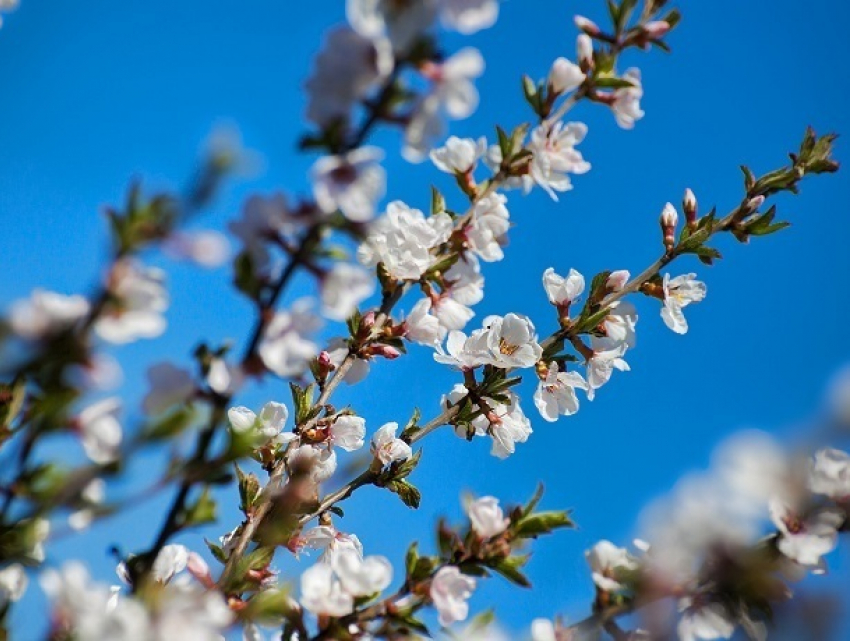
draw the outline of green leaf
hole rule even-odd
[[[421,494],[418,489],[407,481],[403,479],[401,480],[392,480],[384,486],[395,494],[397,494],[404,504],[411,508],[416,509],[420,506]]]
[[[4,384],[0,385],[0,426],[8,428],[18,415],[22,407],[25,398],[26,384],[24,378],[18,378],[10,384]]]
[[[574,527],[574,523],[569,516],[568,512],[562,511],[548,511],[527,515],[511,527],[519,538],[535,538],[540,535],[550,533],[557,529],[568,527]]]
[[[213,557],[221,563],[224,564],[227,562],[227,558],[222,547],[213,543],[206,539],[204,539],[205,543],[210,551]]]
[[[430,206],[431,215],[435,215],[446,211],[446,203],[445,199],[441,193],[433,184],[431,187],[431,208]]]
[[[201,494],[196,501],[185,509],[181,522],[181,527],[191,527],[215,522],[217,518],[216,514],[217,510],[217,506],[215,501],[211,495],[210,489],[208,486],[203,489]]]
[[[633,83],[625,79],[612,76],[604,76],[602,77],[597,77],[594,81],[595,86],[601,88],[610,88],[615,89],[633,87]]]
[[[235,467],[237,474],[240,498],[240,504],[239,508],[246,516],[253,507],[255,501],[261,490],[259,479],[252,473],[244,474],[237,464]]]
[[[530,515],[537,506],[542,498],[544,491],[544,486],[542,483],[538,483],[538,485],[534,493],[526,505],[522,508],[522,516],[526,516]]]
[[[531,583],[519,569],[525,565],[529,559],[529,555],[515,555],[517,556],[508,557],[498,561],[488,566],[513,583],[522,587],[531,588]]]

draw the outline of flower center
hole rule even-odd
[[[519,345],[514,345],[510,343],[504,338],[500,338],[499,345],[499,351],[504,355],[512,356],[519,348]]]

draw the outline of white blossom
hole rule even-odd
[[[550,267],[545,270],[542,277],[543,285],[549,300],[554,305],[565,308],[578,298],[584,292],[585,286],[585,280],[582,274],[571,268],[567,276],[565,277],[555,273],[554,269]]]
[[[831,448],[824,448],[815,453],[809,472],[808,484],[811,491],[817,494],[825,495],[837,500],[842,500],[850,497],[850,455],[843,451]]]
[[[531,628],[531,641],[558,641],[555,626],[553,622],[547,619],[541,618],[537,618],[532,621]]]
[[[266,328],[258,348],[258,352],[267,368],[279,376],[284,378],[298,375],[305,370],[309,361],[319,352],[318,345],[306,337],[319,328],[320,321],[309,309],[309,302],[305,300],[298,300],[288,310],[277,312]]]
[[[579,63],[591,68],[594,62],[593,55],[594,48],[592,39],[587,34],[583,33],[577,36],[576,43],[576,47],[577,59]]]
[[[441,63],[429,63],[421,70],[433,82],[430,91],[421,96],[406,127],[403,154],[408,161],[418,162],[424,159],[434,140],[442,138],[444,127],[441,116],[444,110],[452,119],[462,119],[471,115],[477,108],[479,101],[479,95],[473,81],[484,72],[484,59],[477,49],[467,47],[459,51]]]
[[[16,301],[12,304],[9,314],[9,323],[13,332],[22,338],[34,340],[49,336],[70,328],[89,313],[90,307],[89,303],[84,297],[77,295],[69,296],[41,289],[36,289],[31,293],[29,298]]]
[[[583,83],[586,77],[577,64],[563,57],[559,57],[553,63],[548,78],[548,83],[553,93],[559,95],[577,88]]]
[[[374,218],[378,202],[384,196],[386,188],[386,173],[379,163],[383,158],[383,151],[376,147],[366,146],[349,151],[345,155],[323,157],[316,161],[312,168],[313,192],[320,209],[326,213],[332,213],[338,209],[348,219],[354,222],[365,222]]]
[[[488,418],[490,425],[489,431],[492,438],[491,455],[504,459],[515,452],[516,443],[525,443],[532,432],[531,425],[520,406],[519,397],[512,393],[508,393],[508,403],[502,403],[492,402],[493,416]]]
[[[243,385],[245,378],[245,373],[241,366],[237,364],[227,363],[223,357],[215,356],[211,356],[209,363],[209,367],[205,379],[208,386],[215,392],[222,395],[232,395]]]
[[[301,576],[300,584],[301,588],[301,595],[300,602],[305,608],[316,615],[343,616],[352,612],[354,601],[353,596],[345,591],[330,565],[322,563],[317,563],[305,571]]]
[[[94,326],[95,333],[105,341],[118,344],[128,343],[141,338],[154,338],[159,336],[165,331],[166,321],[163,315],[168,306],[169,300],[164,284],[165,274],[161,269],[147,268],[130,259],[123,259],[114,265],[107,286],[111,299],[104,307]]]
[[[467,602],[476,586],[476,582],[474,578],[462,574],[458,568],[450,565],[442,567],[433,577],[429,593],[434,605],[438,612],[440,625],[447,627],[455,622],[465,620],[468,615],[469,607]]]
[[[25,592],[28,585],[28,579],[23,566],[19,563],[13,563],[0,571],[0,607],[5,607],[11,602],[15,602],[19,600]]]
[[[434,360],[440,363],[450,365],[462,370],[471,370],[484,364],[489,361],[489,355],[486,349],[486,342],[482,341],[482,333],[480,329],[477,334],[469,337],[461,331],[449,331],[445,347],[438,345],[434,355]]]
[[[331,441],[334,445],[342,448],[347,451],[354,451],[363,447],[365,436],[365,419],[356,416],[348,415],[341,415],[335,420],[330,429]]]
[[[537,340],[536,332],[533,323],[525,316],[510,313],[503,317],[495,316],[486,317],[483,324],[486,332],[486,342],[489,352],[489,364],[503,369],[522,368],[534,366],[542,355],[542,349]]]
[[[270,401],[265,404],[260,412],[259,416],[245,406],[233,407],[228,410],[228,419],[233,430],[238,433],[247,435],[256,439],[258,444],[263,445],[269,442],[280,434],[288,417],[288,408],[280,403]]]
[[[326,351],[333,366],[337,369],[349,354],[349,346],[347,340],[340,338],[335,338],[330,341]],[[367,377],[370,370],[370,365],[368,359],[356,358],[343,380],[347,385],[353,385],[361,381]]]
[[[575,149],[575,145],[580,144],[587,134],[587,127],[584,123],[573,122],[567,123],[557,122],[552,125],[544,124],[533,129],[527,148],[533,152],[530,174],[535,183],[542,187],[555,201],[559,200],[555,192],[563,192],[572,189],[572,184],[568,174],[584,174],[592,168],[583,158],[581,153]]]
[[[388,466],[394,462],[409,459],[412,455],[412,451],[410,445],[395,436],[398,430],[398,424],[394,422],[389,422],[378,429],[372,437],[371,446],[371,452],[384,466]]]
[[[168,583],[177,573],[181,572],[186,568],[189,557],[189,550],[184,546],[176,544],[170,544],[165,546],[160,550],[155,559],[151,569],[151,577],[155,580],[162,583]]]
[[[579,408],[579,404],[575,389],[588,390],[588,383],[576,372],[559,371],[558,364],[553,361],[549,366],[545,378],[540,380],[534,396],[534,402],[542,417],[549,422],[556,422],[559,415],[569,416],[577,412]]]
[[[336,452],[332,449],[310,444],[305,444],[293,449],[289,449],[287,460],[289,469],[303,469],[315,483],[320,483],[329,479],[336,472],[337,462]]]
[[[493,262],[502,260],[504,256],[502,247],[505,242],[505,237],[510,227],[509,218],[509,212],[505,205],[508,199],[503,195],[496,192],[476,201],[473,210],[470,222],[463,230],[468,246],[473,253],[486,262]]]
[[[313,71],[306,83],[308,98],[306,118],[323,128],[339,121],[347,121],[355,104],[367,95],[373,87],[386,78],[392,71],[394,64],[390,43],[377,33],[373,38],[346,27],[336,27],[328,32],[322,49],[315,58]]]
[[[499,0],[435,0],[440,10],[440,17],[443,24],[446,28],[455,30],[466,35],[472,34],[480,30],[488,28],[494,25],[498,17],[499,9]]]
[[[70,514],[68,518],[68,524],[71,529],[78,531],[84,530],[89,527],[94,518],[95,514],[94,508],[104,502],[106,485],[104,480],[100,478],[94,478],[83,489],[79,495],[85,506],[79,509]]]
[[[633,304],[623,301],[616,301],[610,305],[610,311],[603,323],[607,337],[615,341],[625,343],[628,348],[634,348],[636,341],[635,329],[638,318],[637,311]]]
[[[83,409],[77,417],[76,422],[82,445],[88,457],[97,464],[107,464],[117,459],[122,438],[122,429],[117,417],[121,407],[121,400],[117,397],[110,397],[97,402]]]
[[[614,93],[614,98],[611,107],[618,125],[624,129],[632,129],[636,121],[642,118],[644,114],[640,107],[640,100],[643,95],[640,70],[636,68],[630,68],[621,77],[633,85],[617,89]]]
[[[426,218],[420,210],[411,208],[399,200],[388,205],[386,214],[379,218],[370,226],[368,238],[358,248],[358,258],[361,263],[370,266],[382,262],[391,277],[398,280],[418,280],[426,270],[436,263],[437,259],[431,252],[432,249],[447,241],[453,229],[453,224],[448,214],[440,213]]]
[[[704,283],[695,279],[696,274],[692,273],[672,278],[666,273],[662,283],[664,299],[661,315],[666,325],[673,331],[679,334],[687,333],[688,325],[682,310],[691,303],[702,301],[706,295],[706,287]]]
[[[170,256],[174,258],[191,261],[202,267],[213,268],[220,266],[230,258],[230,246],[226,237],[218,231],[208,230],[190,232],[176,232],[170,235],[163,244],[163,250]]]
[[[350,25],[361,35],[372,40],[387,38],[396,52],[405,53],[416,40],[431,24],[436,14],[436,8],[431,0],[411,2],[399,2],[395,0],[346,0],[346,16]]]
[[[439,319],[431,313],[432,307],[432,300],[426,297],[419,300],[413,307],[404,322],[405,332],[405,337],[414,342],[435,347],[443,341],[447,333],[447,329],[441,324]]]
[[[285,197],[281,194],[266,195],[253,195],[245,201],[241,214],[241,218],[228,223],[228,230],[241,240],[245,252],[250,256],[257,271],[263,272],[269,268],[270,258],[268,247],[271,238],[280,235],[287,235],[295,233],[297,226],[288,208]]]
[[[148,368],[147,375],[149,390],[143,399],[142,406],[145,413],[151,415],[157,415],[177,404],[187,401],[195,394],[196,387],[191,374],[188,370],[176,366],[168,362],[161,362]]]
[[[393,571],[390,562],[383,556],[371,556],[363,557],[354,550],[341,550],[332,557],[331,566],[339,578],[344,590],[353,596],[358,597],[366,596],[381,592],[389,586],[392,580]]]
[[[586,558],[591,568],[593,580],[597,587],[602,590],[613,592],[623,589],[627,574],[636,570],[639,566],[638,561],[624,548],[619,548],[609,541],[603,540],[595,544],[593,548],[585,553]]]
[[[479,159],[483,156],[487,149],[487,138],[481,137],[477,140],[469,138],[460,138],[450,135],[443,147],[431,150],[429,155],[431,160],[437,168],[446,173],[463,175],[474,170]]]
[[[771,519],[779,531],[777,546],[780,552],[800,565],[820,570],[823,566],[822,556],[832,551],[837,546],[837,531],[845,521],[845,514],[837,508],[822,508],[805,515],[801,514],[798,509],[782,499],[775,498],[769,503]]]
[[[735,620],[730,614],[725,606],[716,602],[694,604],[690,598],[682,598],[679,603],[679,610],[683,612],[682,616],[677,627],[677,631],[680,641],[690,641],[724,639],[730,639],[734,633],[736,625]]]
[[[447,330],[461,330],[475,314],[469,306],[476,304],[482,300],[483,296],[484,278],[480,271],[480,266],[475,256],[468,256],[464,259],[460,259],[443,274],[445,287],[439,296],[432,296],[431,312],[438,320],[441,326]]]
[[[321,281],[322,314],[333,320],[342,321],[350,317],[357,309],[360,303],[374,293],[375,287],[375,280],[373,275],[362,268],[345,263],[336,263],[333,267]]]
[[[610,273],[605,286],[613,292],[618,292],[623,290],[630,278],[630,272],[627,270],[617,270]]]
[[[489,539],[503,533],[510,524],[510,519],[505,517],[502,509],[497,498],[490,496],[484,496],[470,502],[465,508],[473,530],[484,539]]]
[[[588,385],[587,395],[590,400],[594,398],[596,390],[609,381],[614,370],[629,371],[630,367],[623,357],[627,349],[626,343],[607,338],[593,337],[592,341],[593,355],[587,362],[586,378]]]

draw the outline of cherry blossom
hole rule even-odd
[[[279,435],[288,417],[289,412],[286,406],[276,402],[270,401],[263,406],[259,416],[249,409],[243,406],[230,408],[227,414],[231,427],[235,432],[256,438],[258,444],[265,444]]]
[[[331,439],[332,444],[350,452],[362,448],[364,444],[365,432],[365,419],[356,416],[343,414],[335,420],[330,429]]]
[[[6,607],[9,603],[18,601],[24,594],[28,585],[28,579],[23,566],[19,563],[13,563],[0,570],[0,607]]]
[[[611,107],[618,125],[624,129],[632,129],[636,121],[641,119],[644,115],[644,111],[640,107],[640,100],[643,95],[640,70],[636,68],[630,68],[623,74],[622,78],[631,83],[631,87],[625,87],[615,90],[614,97]]]
[[[843,451],[831,448],[826,448],[816,452],[810,468],[808,482],[810,490],[815,493],[825,495],[837,500],[842,501],[850,497],[850,455]]]
[[[483,323],[486,333],[486,342],[489,352],[488,364],[505,369],[532,367],[539,360],[542,354],[542,349],[537,341],[537,337],[533,323],[525,316],[510,313],[503,317],[495,316],[487,317]]]
[[[515,452],[516,443],[525,443],[532,432],[530,421],[525,415],[520,405],[519,399],[514,393],[507,393],[508,401],[504,403],[493,403],[493,415],[487,417],[490,423],[489,432],[492,438],[491,455],[504,459]]]
[[[352,595],[344,591],[340,582],[329,565],[320,563],[312,566],[301,575],[301,604],[308,610],[318,615],[322,614],[332,616],[344,616],[352,611],[354,602]]]
[[[477,108],[480,96],[472,80],[482,75],[484,68],[484,59],[476,48],[467,47],[454,54],[441,63],[429,63],[420,70],[433,82],[430,91],[420,97],[405,131],[405,146],[403,150],[404,157],[411,162],[419,162],[424,159],[434,140],[442,137],[444,126],[440,115],[444,110],[452,119],[462,119],[471,115]]]
[[[805,514],[801,513],[798,508],[781,499],[776,498],[770,501],[770,517],[779,532],[777,543],[778,550],[792,560],[803,566],[821,570],[823,566],[822,556],[832,551],[837,546],[837,531],[845,521],[845,515],[840,509],[827,507]]]
[[[366,38],[377,40],[387,38],[396,52],[405,53],[423,31],[429,28],[436,15],[436,8],[431,0],[416,2],[399,2],[392,0],[346,0],[346,16],[353,29]]]
[[[29,298],[16,301],[12,304],[9,313],[9,323],[12,330],[15,334],[23,338],[33,340],[44,338],[70,328],[88,314],[90,309],[89,303],[84,297],[77,295],[69,296],[41,289],[34,289]]]
[[[583,293],[585,288],[585,280],[582,274],[571,268],[567,276],[565,277],[555,273],[554,269],[550,267],[545,270],[543,274],[543,285],[550,302],[555,305],[565,309]]]
[[[117,459],[122,438],[122,429],[117,417],[121,407],[121,400],[117,397],[110,397],[97,402],[87,407],[80,412],[76,420],[76,424],[86,455],[94,462],[100,464],[107,464]]]
[[[471,370],[484,364],[489,361],[489,356],[486,350],[486,343],[481,340],[483,333],[479,329],[477,334],[468,337],[462,332],[457,330],[448,332],[445,348],[439,344],[434,354],[434,361],[455,367],[461,370]]]
[[[383,151],[375,147],[368,146],[358,148],[338,156],[326,156],[316,161],[311,171],[314,195],[319,208],[326,213],[332,213],[338,209],[348,219],[354,222],[364,222],[374,218],[378,202],[384,196],[386,188],[386,173],[379,163],[384,157]]]
[[[470,250],[484,262],[493,262],[502,260],[504,256],[502,247],[505,242],[505,237],[510,227],[509,212],[505,205],[508,200],[503,194],[495,193],[476,201],[470,223],[464,228],[463,232]]]
[[[582,123],[574,122],[566,123],[558,122],[551,125],[543,124],[533,130],[528,147],[533,153],[530,174],[535,183],[544,189],[554,200],[558,200],[556,192],[563,192],[572,189],[572,184],[568,174],[584,174],[592,168],[583,158],[581,153],[575,149],[575,145],[580,144],[587,134],[587,127]]]
[[[443,212],[426,218],[420,210],[411,208],[399,200],[388,205],[386,214],[375,221],[370,227],[368,239],[358,248],[358,258],[361,263],[370,266],[382,262],[391,277],[400,280],[418,280],[426,270],[436,263],[436,257],[431,253],[431,249],[448,240],[453,228],[451,218]]]
[[[378,429],[372,437],[371,446],[371,452],[382,465],[387,466],[397,461],[406,460],[412,456],[412,451],[409,444],[395,436],[398,430],[398,424],[394,422],[389,422]]]
[[[255,268],[260,272],[268,270],[271,258],[267,245],[272,237],[289,235],[297,232],[298,226],[289,210],[285,197],[280,193],[266,196],[257,194],[253,195],[246,200],[239,219],[228,222],[228,229],[243,243],[243,250],[250,256]]]
[[[347,27],[336,27],[328,32],[322,49],[315,59],[313,72],[305,84],[308,97],[306,118],[321,127],[327,127],[339,121],[347,121],[354,105],[368,94],[370,90],[389,75],[392,71],[394,62],[390,43],[378,34],[371,37]]]
[[[636,340],[635,328],[638,318],[637,311],[633,304],[625,301],[615,301],[610,307],[611,311],[606,317],[603,323],[607,336],[614,341],[625,343],[627,347],[631,349],[635,346]]]
[[[559,57],[553,63],[548,78],[548,85],[553,93],[559,95],[577,88],[583,83],[586,77],[579,66],[565,58]]]
[[[103,503],[105,496],[106,485],[104,480],[100,478],[95,478],[84,487],[80,494],[80,499],[85,505],[80,509],[76,510],[68,516],[68,524],[70,528],[77,531],[81,531],[89,527],[93,520],[95,515],[95,508]]]
[[[94,326],[95,331],[99,337],[108,342],[119,344],[131,342],[141,338],[154,338],[160,336],[166,329],[166,320],[162,314],[167,309],[169,301],[164,285],[165,274],[162,270],[143,266],[130,259],[125,259],[115,264],[109,276],[108,289],[111,298],[105,305]]]
[[[683,613],[676,630],[681,641],[691,641],[721,639],[730,639],[734,633],[736,625],[735,619],[731,615],[725,606],[717,602],[695,603],[689,598],[682,598],[679,603],[679,608]]]
[[[437,168],[446,173],[463,175],[474,170],[478,160],[483,156],[487,149],[487,143],[486,138],[482,137],[477,140],[466,138],[462,139],[455,136],[450,136],[443,147],[431,150],[429,155],[431,160]]]
[[[321,483],[331,478],[336,470],[337,464],[336,452],[332,449],[310,444],[305,444],[288,450],[287,461],[290,470],[304,470],[314,483]]]
[[[489,539],[498,535],[505,531],[510,523],[510,519],[505,517],[497,498],[490,496],[484,496],[472,501],[465,507],[473,530],[484,539]]]
[[[230,246],[226,237],[219,232],[211,230],[190,232],[177,232],[171,235],[163,244],[163,249],[170,257],[190,261],[202,267],[213,268],[220,266],[230,258]]]
[[[468,615],[469,607],[467,602],[476,586],[476,582],[474,578],[462,574],[456,566],[443,566],[433,577],[429,593],[434,605],[438,612],[440,625],[447,627],[455,622],[465,620]]]
[[[689,327],[682,310],[691,303],[702,301],[706,295],[706,285],[702,282],[695,280],[695,274],[691,273],[672,278],[666,273],[662,284],[664,296],[664,302],[661,312],[661,316],[668,328],[679,334],[685,334]]]
[[[322,288],[321,293],[323,315],[333,320],[341,321],[345,320],[355,312],[361,302],[373,294],[375,287],[375,282],[372,274],[361,268],[347,263],[336,263],[321,281]]]
[[[586,378],[588,385],[587,395],[590,400],[594,398],[596,390],[609,381],[614,370],[629,371],[630,367],[623,357],[627,349],[627,343],[608,338],[592,337],[592,343],[593,355],[587,362]]]
[[[151,415],[157,415],[178,404],[187,401],[194,395],[196,388],[193,378],[188,370],[176,366],[168,362],[161,362],[148,368],[147,375],[149,390],[143,399],[142,406],[145,413]]]
[[[266,328],[258,348],[258,353],[269,370],[282,377],[298,375],[306,369],[308,363],[319,351],[318,345],[306,337],[319,328],[321,322],[310,310],[310,302],[303,299],[295,302],[287,311],[277,312]]]
[[[334,554],[331,561],[331,566],[339,578],[344,590],[353,596],[358,597],[366,596],[381,592],[389,586],[392,580],[392,567],[388,560],[381,556],[371,556],[363,557],[354,550],[346,549]]]
[[[595,544],[593,548],[584,553],[592,571],[593,581],[600,590],[611,592],[622,590],[629,574],[639,567],[638,561],[628,553],[626,549],[617,547],[609,541],[603,540]]]
[[[448,330],[441,324],[439,319],[431,313],[432,309],[432,302],[430,298],[422,298],[413,307],[404,322],[405,337],[412,341],[425,345],[436,347],[444,340]]]
[[[468,35],[493,26],[498,19],[499,9],[499,0],[435,0],[440,10],[440,19],[446,28],[453,29],[463,34]]]
[[[534,402],[542,417],[549,422],[556,422],[559,415],[569,416],[577,412],[579,408],[579,404],[575,389],[588,390],[588,383],[576,372],[559,371],[558,364],[554,361],[549,364],[545,377],[540,380],[534,396]]]

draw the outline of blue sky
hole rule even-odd
[[[695,270],[708,284],[708,299],[688,310],[692,330],[682,338],[663,327],[654,301],[639,300],[638,347],[629,353],[632,373],[619,375],[574,417],[550,425],[535,419],[533,437],[504,463],[489,457],[485,443],[466,444],[445,431],[426,441],[424,459],[414,478],[424,494],[421,510],[412,513],[388,493],[367,489],[349,502],[340,528],[358,532],[367,550],[399,561],[409,540],[431,541],[436,516],[460,517],[459,491],[496,495],[508,503],[526,499],[540,479],[546,483],[545,508],[572,508],[580,530],[537,542],[529,571],[536,590],[521,592],[494,581],[482,586],[472,603],[475,611],[493,603],[508,626],[519,628],[536,616],[584,615],[593,593],[582,552],[600,538],[629,542],[640,507],[692,468],[706,466],[712,446],[740,427],[756,427],[785,434],[819,409],[825,383],[850,355],[846,324],[850,303],[847,287],[850,184],[842,174],[806,180],[800,196],[779,198],[780,212],[795,225],[789,231],[742,246],[728,238],[717,244],[727,258],[711,269],[684,259],[674,272]],[[264,172],[227,189],[199,226],[222,229],[249,193],[282,189],[292,194],[308,193],[307,171],[314,158],[295,153],[305,102],[301,87],[325,28],[344,19],[342,0],[296,3],[265,0],[237,4],[215,0],[48,3],[25,1],[0,29],[0,205],[3,306],[38,286],[68,293],[89,290],[100,276],[107,243],[102,206],[120,201],[131,177],[142,177],[149,188],[178,187],[192,170],[201,141],[215,123],[236,122],[248,145],[265,156]],[[488,297],[476,310],[478,317],[515,311],[530,315],[545,334],[555,323],[538,280],[544,268],[577,269],[589,276],[603,269],[641,269],[659,254],[658,214],[666,201],[678,202],[685,187],[694,189],[704,212],[715,203],[723,213],[741,196],[740,163],[760,173],[780,165],[810,124],[818,131],[850,132],[849,89],[840,72],[850,63],[845,32],[850,6],[828,0],[810,0],[801,17],[798,2],[683,2],[683,22],[670,38],[673,55],[631,53],[623,63],[643,69],[646,116],[632,132],[619,129],[604,108],[583,104],[572,114],[591,128],[581,150],[593,166],[557,204],[541,193],[508,196],[514,227],[505,262],[487,266]],[[543,77],[555,56],[574,56],[574,12],[603,21],[604,3],[554,0],[504,1],[498,26],[469,38],[449,34],[444,41],[449,52],[471,43],[482,50],[489,66],[479,85],[482,106],[471,119],[452,125],[456,135],[492,135],[494,124],[510,127],[531,117],[518,89],[521,74]],[[253,322],[249,306],[229,289],[229,269],[205,271],[152,256],[149,261],[169,267],[172,299],[167,336],[117,350],[127,374],[122,392],[135,415],[146,365],[168,357],[186,361],[197,340],[241,339]],[[428,418],[457,376],[432,362],[424,347],[395,362],[377,364],[369,381],[339,395],[365,415],[370,431],[389,419],[403,422],[417,404]],[[167,497],[162,496],[96,529],[86,545],[72,538],[56,543],[50,561],[82,556],[102,580],[114,579],[107,547],[116,542],[129,551],[149,545]],[[399,134],[391,130],[373,139],[388,148],[389,197],[425,208],[432,181],[451,195],[451,180],[428,165],[409,166],[399,157]],[[271,382],[241,399],[248,405],[290,398],[283,385]],[[150,468],[138,468],[113,489],[117,498],[131,485],[151,483]],[[213,538],[237,523],[236,509],[222,509],[223,526],[204,533]],[[16,619],[21,623],[41,605],[33,592]],[[199,533],[189,533],[180,540],[197,549],[203,547]],[[286,301],[309,291],[306,279]],[[523,405],[533,414],[530,385]],[[834,555],[845,568],[847,551]],[[836,157],[845,158],[842,138]]]

